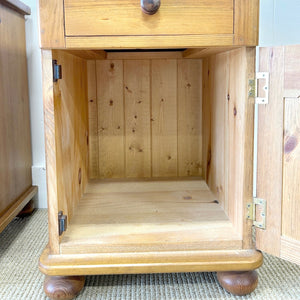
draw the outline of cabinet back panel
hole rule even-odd
[[[95,73],[97,86],[91,91],[91,95],[96,93],[96,98],[89,102],[90,115],[89,119],[90,137],[93,142],[89,144],[90,150],[90,170],[89,174],[90,178],[140,178],[190,176],[202,176],[202,61],[195,59],[191,60],[175,59],[144,60],[100,60],[96,62],[96,71],[93,63],[88,64],[89,85],[93,85],[92,80]],[[97,116],[90,112],[96,108],[98,112]],[[98,156],[94,155],[98,150]]]
[[[150,104],[150,60],[141,60],[139,61],[124,61],[124,84],[125,88],[124,97],[125,139],[125,156],[126,168],[125,173],[126,177],[151,177],[151,146],[150,113],[151,109]]]

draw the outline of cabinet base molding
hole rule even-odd
[[[22,211],[28,203],[36,194],[38,190],[38,186],[32,186],[26,190],[15,202],[1,217],[0,215],[0,232],[2,232],[5,228],[12,220],[15,217],[21,212],[23,213]]]
[[[50,299],[57,300],[67,300],[72,299],[77,296],[84,286],[85,281],[85,277],[83,276],[46,276],[45,278],[44,285],[44,289],[45,293]]]
[[[217,275],[218,280],[220,284],[224,289],[232,294],[240,296],[249,294],[254,291],[257,286],[258,282],[258,276],[256,271],[254,270],[250,270],[252,271],[243,271],[239,272],[235,271],[227,272],[218,272]]]
[[[47,246],[40,258],[39,265],[40,271],[46,275],[53,276],[68,276],[91,275],[114,274],[160,273],[183,272],[204,272],[227,271],[242,271],[253,270],[262,266],[263,258],[262,253],[254,249],[248,250],[226,250],[204,251],[171,251],[161,252],[107,253],[81,254],[51,254]]]

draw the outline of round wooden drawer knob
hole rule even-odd
[[[155,14],[158,10],[160,6],[161,2],[160,0],[141,0],[141,8],[144,13],[151,15]]]

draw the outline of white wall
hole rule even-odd
[[[274,46],[281,45],[300,44],[300,0],[260,0],[260,7],[259,46]]]
[[[33,166],[32,168],[33,184],[39,185],[39,192],[36,201],[37,207],[43,208],[47,207],[45,161],[44,131],[43,120],[42,85],[41,62],[41,55],[39,47],[37,10],[38,0],[21,0],[26,4],[31,7],[32,12],[31,16],[26,17],[26,29],[27,49],[30,105],[31,121],[32,147]],[[265,46],[295,44],[300,44],[300,19],[299,15],[300,9],[300,0],[260,0],[260,31],[259,46]]]
[[[31,8],[31,15],[26,17],[26,46],[28,70],[29,92],[30,105],[31,125],[32,153],[32,159],[33,163],[32,170],[32,174],[33,184],[39,186],[39,191],[35,201],[36,206],[40,208],[47,208],[47,202],[46,180],[45,155],[44,133],[43,116],[42,80],[41,59],[41,52],[39,46],[37,7],[37,0],[21,0]]]

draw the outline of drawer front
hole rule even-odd
[[[161,6],[156,14],[152,15],[147,15],[141,11],[140,0],[116,0],[112,1],[106,0],[64,0],[65,24],[65,32],[66,36],[94,36],[129,35],[176,35],[201,34],[233,34],[233,0],[161,0]]]

